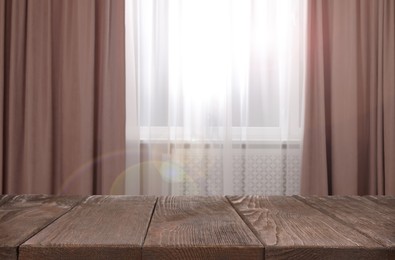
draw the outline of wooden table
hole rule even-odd
[[[0,259],[337,259],[395,259],[395,197],[381,196],[352,197],[348,196],[320,197],[250,196],[177,197],[131,196],[91,196],[87,197],[35,195],[0,195]]]

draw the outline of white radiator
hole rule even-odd
[[[289,195],[298,194],[300,189],[300,147],[296,145],[281,149],[277,146],[261,144],[245,149],[242,147],[234,147],[229,157],[224,157],[223,150],[220,146],[216,147],[196,148],[192,146],[176,146],[172,148],[172,160],[175,164],[175,170],[178,174],[172,183],[171,193],[177,195],[202,195],[245,194],[276,195]],[[224,165],[226,168],[229,172],[224,171]]]

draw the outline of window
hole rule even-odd
[[[304,81],[305,11],[306,5],[303,1],[284,0],[135,0],[133,22],[137,55],[136,59],[139,106],[140,139],[171,139],[193,140],[197,138],[222,139],[230,134],[233,140],[269,140],[300,139],[302,119],[302,97]]]

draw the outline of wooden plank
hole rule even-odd
[[[342,196],[320,197],[309,197],[307,198],[299,196],[298,197],[313,207],[327,214],[335,219],[348,225],[377,241],[379,243],[385,246],[395,246],[395,208],[390,208],[374,202],[366,198],[355,196]]]
[[[266,197],[262,196],[229,196],[228,198],[265,247],[265,259],[387,259],[387,253],[382,246],[356,231],[298,200],[291,197],[281,196]]]
[[[381,205],[386,206],[392,209],[395,209],[395,196],[366,196],[366,198],[371,200],[372,201]],[[390,256],[391,259],[395,259],[395,250],[394,246],[389,246]],[[395,235],[395,234],[393,235],[394,237]]]
[[[383,205],[389,207],[393,209],[395,209],[395,196],[366,196],[364,197],[381,205]]]
[[[159,198],[148,232],[143,248],[143,259],[237,259],[262,259],[263,255],[263,247],[251,231],[224,197],[201,197],[197,196],[191,197],[185,196],[181,197],[174,196]]]
[[[4,204],[6,204],[4,203],[13,197],[10,195],[0,195],[0,206]]]
[[[57,218],[64,214],[78,202],[82,199],[78,197],[59,197],[44,195],[20,195],[9,198],[0,208],[0,259],[17,259],[17,247],[33,235],[38,232]]]
[[[337,220],[357,230],[361,233],[369,237],[387,248],[391,257],[395,257],[395,208],[386,206],[380,203],[376,203],[366,198],[357,196],[341,196],[319,197],[307,197],[296,196],[309,205],[315,208]],[[382,203],[392,204],[391,199],[386,202],[382,201]]]
[[[20,248],[20,259],[122,259],[141,259],[141,249],[148,226],[156,201],[156,197],[148,196],[91,196],[39,233],[24,243]]]

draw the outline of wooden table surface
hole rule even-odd
[[[387,196],[333,196],[329,197],[275,196],[215,196],[209,197],[195,196],[191,197],[177,196],[160,197],[148,196],[90,196],[86,197],[35,195],[0,195],[0,259],[252,259],[395,259],[395,197]]]

